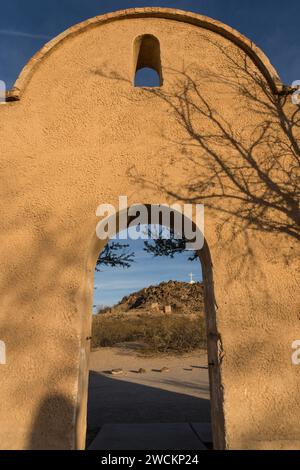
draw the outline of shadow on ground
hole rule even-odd
[[[210,412],[210,401],[205,399],[183,394],[160,389],[130,382],[123,378],[121,379],[108,377],[98,372],[90,371],[89,384],[88,416],[87,437],[87,448],[90,444],[96,435],[104,424],[113,423],[184,423],[203,422],[207,423],[211,421]]]

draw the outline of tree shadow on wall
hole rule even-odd
[[[284,235],[295,241],[300,241],[299,185],[300,141],[300,106],[292,105],[290,94],[294,91],[285,86],[281,92],[263,76],[247,54],[239,48],[233,55],[231,49],[203,36],[203,41],[217,49],[227,65],[218,69],[191,64],[179,70],[168,68],[168,85],[158,88],[143,88],[145,98],[148,94],[160,99],[162,107],[178,126],[179,132],[174,133],[173,125],[160,130],[162,136],[168,143],[164,150],[167,158],[162,159],[161,179],[152,181],[131,167],[129,174],[135,183],[161,191],[172,200],[178,200],[184,203],[202,203],[210,214],[217,218],[220,242],[228,243],[239,236],[243,237],[244,253],[238,253],[243,268],[244,260],[252,256],[250,238],[254,231],[261,234],[271,233]],[[187,163],[186,184],[175,185],[168,176],[168,166],[180,160]],[[95,74],[105,78],[130,83],[127,79],[109,71],[104,66],[103,70],[94,70]],[[128,92],[125,98],[133,100],[142,98]]]
[[[151,127],[162,141],[159,168],[152,180],[133,165],[127,172],[134,184],[165,194],[171,202],[178,201],[185,203],[204,204],[206,221],[213,220],[216,231],[215,242],[221,254],[223,248],[230,258],[228,279],[244,281],[245,292],[250,284],[260,287],[255,292],[250,287],[247,302],[255,304],[254,312],[248,312],[247,325],[254,324],[259,299],[264,296],[266,306],[274,304],[274,295],[268,279],[264,286],[262,282],[269,275],[262,263],[265,248],[268,263],[280,261],[279,270],[297,260],[296,247],[300,237],[299,222],[300,107],[292,104],[291,94],[294,90],[285,87],[280,91],[262,74],[249,56],[241,49],[224,46],[203,36],[203,46],[213,46],[219,51],[222,64],[201,66],[201,61],[175,68],[164,68],[164,87],[152,89],[144,88],[134,92],[130,80],[110,71],[107,65],[91,72],[106,80],[114,80],[123,84],[120,88],[125,100],[140,103],[144,101],[159,107],[162,126]],[[232,335],[237,331],[237,339],[232,351],[226,349],[228,361],[228,374],[232,373],[232,387],[243,391],[245,383],[257,381],[257,370],[262,370],[272,398],[276,396],[272,384],[282,381],[277,370],[269,367],[276,341],[271,331],[279,317],[279,326],[282,319],[275,309],[264,308],[259,324],[271,343],[261,345],[257,340],[245,345],[246,351],[242,354],[243,342],[240,338],[240,325],[233,321],[230,326]],[[251,415],[251,396],[243,396],[242,408],[246,410],[237,427],[237,436],[242,430],[245,443],[259,439],[268,427],[271,438],[278,432],[278,440],[284,435],[280,421],[289,415],[288,400],[282,400],[283,393],[278,393],[278,400],[275,406],[262,408]],[[177,164],[182,173],[180,185],[170,174]],[[235,352],[244,360],[243,368],[234,368]],[[240,416],[239,404],[235,402],[236,416]],[[148,119],[155,119],[157,115],[149,113]],[[263,396],[263,392],[257,388],[257,397]],[[290,400],[295,389],[290,390]]]

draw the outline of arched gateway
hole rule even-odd
[[[295,115],[298,111],[266,57],[254,44],[227,26],[203,16],[170,9],[146,8],[127,10],[94,18],[71,28],[50,42],[27,64],[0,110],[1,186],[1,291],[0,340],[6,344],[6,362],[0,365],[0,448],[5,449],[73,449],[84,448],[88,357],[94,268],[101,244],[96,237],[96,209],[102,202],[117,206],[119,195],[127,195],[129,203],[149,204],[197,202],[205,204],[205,246],[201,254],[205,278],[214,443],[216,448],[300,448],[299,368],[291,363],[291,345],[300,335],[297,304],[296,243],[299,239],[297,212],[295,160],[299,151],[299,129]],[[152,68],[159,74],[160,87],[134,87],[135,72],[142,67]]]

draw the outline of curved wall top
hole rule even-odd
[[[86,30],[109,22],[118,21],[134,18],[163,18],[186,23],[210,30],[230,40],[247,53],[265,77],[274,93],[283,91],[283,85],[279,76],[267,57],[253,42],[234,29],[218,21],[202,15],[175,9],[150,7],[146,8],[136,8],[128,9],[106,14],[89,19],[71,27],[44,45],[42,49],[35,54],[22,70],[11,91],[8,92],[8,100],[19,100],[25,87],[41,61],[56,48],[71,37],[77,35]]]

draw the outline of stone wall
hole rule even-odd
[[[127,10],[95,18],[72,28],[46,45],[26,66],[9,95],[10,101],[0,106],[1,210],[0,339],[6,343],[7,363],[1,366],[0,448],[5,449],[75,449],[84,448],[88,361],[94,269],[98,253],[104,247],[95,235],[97,206],[102,203],[118,204],[118,195],[127,195],[130,203],[203,202],[205,206],[205,246],[200,254],[204,274],[215,448],[300,448],[299,369],[291,363],[291,343],[300,336],[296,246],[297,236],[293,205],[295,179],[293,160],[299,149],[299,132],[293,122],[294,107],[285,95],[278,76],[263,53],[248,40],[228,27],[202,16],[174,10],[150,8]],[[134,47],[136,38],[146,34],[154,36],[159,42],[163,86],[155,89],[134,88],[133,83],[135,70]]]

